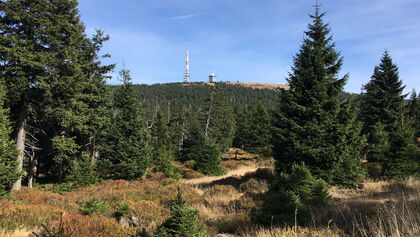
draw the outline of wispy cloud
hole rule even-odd
[[[146,23],[150,23],[163,22],[174,21],[178,20],[191,18],[201,16],[207,14],[204,12],[200,13],[192,14],[176,16],[165,18],[158,19],[154,20],[147,21]]]

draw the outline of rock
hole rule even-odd
[[[135,227],[139,226],[140,224],[137,218],[133,215],[129,215],[127,216],[121,217],[120,216],[118,221],[120,225],[124,227],[124,228]]]

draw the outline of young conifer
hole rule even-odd
[[[145,174],[151,163],[152,150],[149,141],[149,136],[146,130],[144,120],[140,111],[141,107],[135,95],[135,93],[128,70],[123,69],[120,73],[120,78],[123,84],[116,89],[114,96],[114,115],[110,126],[107,130],[102,152],[98,160],[98,169],[103,177],[107,178],[122,179],[139,179]]]
[[[183,236],[194,237],[203,237],[207,236],[199,224],[197,219],[198,211],[189,207],[182,193],[180,188],[178,188],[178,193],[172,203],[170,210],[171,210],[169,219],[168,219],[160,226],[157,229],[153,236],[156,237],[179,237]]]

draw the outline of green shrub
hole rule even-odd
[[[115,212],[115,216],[117,217],[121,217],[126,216],[131,213],[131,208],[130,204],[126,203],[127,202],[124,202],[120,203]]]
[[[84,152],[81,157],[80,160],[74,161],[73,160],[72,168],[70,171],[69,175],[66,177],[66,181],[70,187],[74,189],[74,188],[87,187],[95,184],[99,181],[97,176],[94,172],[94,168],[92,164],[91,163],[90,157],[88,153]]]
[[[82,205],[79,209],[79,213],[83,215],[100,214],[105,214],[108,209],[108,204],[98,199],[94,198],[93,198],[82,204]]]
[[[331,203],[331,199],[328,193],[327,184],[323,180],[315,178],[310,172],[308,168],[303,165],[294,165],[290,174],[283,173],[278,176],[271,188],[268,197],[264,202],[261,209],[252,211],[254,217],[260,222],[267,225],[276,224],[282,224],[286,223],[293,224],[296,218],[298,224],[303,225],[311,223],[315,220],[314,209],[320,207],[329,206]]]

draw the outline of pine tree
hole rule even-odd
[[[153,126],[151,132],[152,142],[151,142],[153,149],[153,160],[154,170],[158,172],[163,172],[169,176],[175,178],[180,178],[180,170],[173,165],[174,159],[174,150],[171,143],[170,144],[170,139],[168,127],[161,111],[158,111],[156,118],[156,121]]]
[[[394,125],[393,131],[389,138],[389,148],[383,160],[383,169],[382,167],[383,176],[387,178],[401,178],[409,176],[417,172],[420,168],[420,160],[418,156],[416,156],[416,146],[414,140],[414,131],[412,128],[410,119],[406,119],[402,111],[401,112],[398,119],[394,122],[393,127]]]
[[[212,142],[216,144],[221,152],[227,151],[232,144],[233,139],[235,131],[235,123],[233,111],[232,107],[228,101],[223,90],[217,85],[213,87],[211,92],[210,97],[204,104],[202,119],[204,124],[204,135],[209,138]]]
[[[171,205],[170,212],[170,216],[162,225],[158,227],[153,236],[158,237],[196,237],[203,237],[207,236],[199,224],[197,219],[198,211],[189,207],[184,197],[183,196],[180,188],[178,188],[178,193],[173,201]]]
[[[79,3],[75,0],[57,0],[47,4],[48,14],[50,14],[50,19],[46,37],[51,55],[48,58],[47,63],[51,68],[48,75],[42,82],[41,86],[44,90],[45,105],[44,105],[46,117],[53,130],[51,144],[54,157],[53,158],[57,166],[57,182],[61,183],[69,169],[72,161],[81,151],[83,143],[79,140],[81,135],[86,128],[88,120],[86,112],[88,106],[83,99],[83,95],[87,79],[83,73],[83,68],[85,51],[83,47],[86,40],[84,33],[84,27],[80,20],[79,13],[77,7]]]
[[[271,120],[269,115],[267,111],[261,101],[260,99],[257,103],[252,106],[249,120],[247,141],[245,144],[245,149],[250,152],[254,153],[259,154],[266,157],[271,155]]]
[[[120,78],[123,84],[116,89],[114,96],[114,115],[110,126],[107,130],[105,139],[105,143],[102,149],[102,153],[99,158],[97,167],[103,177],[117,179],[138,179],[142,177],[150,167],[152,152],[149,142],[149,136],[146,130],[145,123],[140,111],[141,107],[135,96],[134,88],[131,82],[131,78],[128,71],[124,69],[120,73]]]
[[[192,159],[195,163],[194,168],[198,171],[204,174],[209,175],[218,175],[224,172],[221,166],[221,155],[218,147],[205,137],[200,126],[196,116],[193,116],[190,129],[187,138],[184,143],[184,159],[187,161]]]
[[[414,121],[415,135],[416,137],[420,137],[420,95],[417,95],[416,91],[413,88],[413,90],[410,97],[408,105],[408,114],[412,119]]]
[[[382,162],[386,157],[389,150],[389,138],[390,134],[389,133],[385,131],[385,126],[380,123],[376,123],[372,128],[370,135],[371,142],[367,145],[368,152],[367,155],[367,160],[371,162]]]
[[[359,157],[355,157],[359,152],[350,149],[350,139],[358,139],[357,129],[352,132],[345,130],[354,129],[353,119],[340,121],[339,116],[343,109],[340,105],[339,98],[347,79],[347,75],[340,79],[336,77],[342,65],[343,59],[335,49],[335,45],[332,41],[329,25],[323,22],[324,14],[319,13],[319,7],[316,5],[315,14],[310,16],[313,21],[308,27],[305,38],[299,52],[294,58],[294,64],[288,79],[290,90],[281,90],[279,106],[274,114],[273,143],[273,153],[276,160],[276,170],[280,172],[284,171],[288,172],[295,163],[304,163],[315,176],[322,178],[329,183],[335,183],[334,170],[344,169],[343,163],[352,163],[360,167]],[[347,124],[339,124],[343,122]]]
[[[363,88],[365,92],[362,94],[360,115],[361,119],[364,123],[363,133],[368,136],[368,143],[372,143],[372,139],[370,135],[373,131],[374,126],[378,123],[383,124],[386,132],[392,132],[392,128],[394,123],[397,119],[405,97],[402,93],[405,87],[406,86],[402,86],[402,81],[399,79],[398,68],[393,62],[391,57],[387,50],[385,51],[381,59],[380,65],[375,67],[374,72],[370,80]]]
[[[235,135],[233,141],[233,147],[240,148],[244,148],[247,143],[249,140],[248,135],[249,137],[249,124],[250,124],[249,120],[251,116],[240,106],[236,106],[238,107],[235,107],[236,122],[236,126]]]
[[[110,39],[109,35],[104,35],[104,31],[98,30],[91,40],[86,38],[82,49],[84,53],[82,68],[85,78],[86,78],[82,96],[83,102],[87,105],[84,112],[87,116],[87,122],[85,128],[82,132],[81,136],[83,136],[83,144],[89,144],[89,148],[91,163],[93,165],[98,155],[97,140],[101,141],[102,132],[103,132],[110,122],[111,113],[109,113],[112,102],[109,88],[106,84],[106,79],[111,77],[106,75],[116,66],[114,64],[108,65],[102,65],[101,59],[109,58],[111,56],[107,54],[100,56],[99,53],[103,46],[104,42]]]
[[[18,178],[20,174],[17,168],[18,167],[18,163],[16,159],[17,153],[14,142],[10,138],[11,131],[10,122],[8,116],[8,111],[4,107],[4,100],[6,95],[5,90],[2,78],[0,81],[0,165],[0,199],[10,192],[14,183]]]

